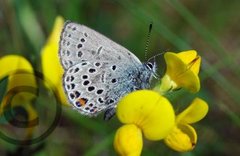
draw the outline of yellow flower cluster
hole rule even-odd
[[[114,147],[118,154],[122,156],[139,156],[141,153],[143,145],[143,136],[149,140],[164,140],[165,144],[174,150],[181,152],[189,151],[193,149],[197,142],[197,135],[195,129],[190,124],[194,123],[204,118],[208,111],[208,106],[206,102],[199,98],[195,98],[193,101],[184,111],[177,115],[175,115],[174,110],[170,102],[164,96],[165,93],[173,91],[180,88],[184,88],[192,92],[198,92],[200,88],[200,81],[198,76],[201,59],[194,50],[177,53],[167,52],[164,55],[167,67],[166,74],[162,77],[160,85],[156,86],[155,91],[144,90],[133,92],[122,98],[118,104],[116,113],[118,118],[124,125],[117,130],[114,141]]]

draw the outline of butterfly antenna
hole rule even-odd
[[[149,31],[148,32],[146,44],[145,49],[145,60],[147,60],[147,55],[148,49],[150,38],[151,33],[153,24],[152,21],[149,26]]]
[[[157,57],[164,54],[166,52],[162,52],[149,58],[147,62],[148,62],[153,59],[155,60],[153,61],[156,61],[156,57]]]

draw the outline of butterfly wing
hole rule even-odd
[[[142,64],[136,56],[123,47],[112,41],[106,37],[85,26],[70,22],[66,22],[64,26],[61,36],[59,53],[65,72],[63,80],[65,90],[71,104],[82,114],[90,116],[95,116],[100,112],[114,106],[123,95],[134,90],[134,86],[132,83],[132,78],[136,77],[140,70],[139,68]]]
[[[129,51],[123,47],[112,41],[106,37],[95,31],[83,25],[71,22],[70,23],[69,21],[65,23],[63,30],[61,34],[59,53],[61,62],[65,70],[72,66],[81,62],[90,60],[94,58],[101,60],[113,60],[123,62],[121,61],[126,61],[125,63],[129,62],[134,65],[137,65],[141,63],[137,57]]]

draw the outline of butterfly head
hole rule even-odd
[[[156,64],[151,62],[145,62],[147,63],[143,63],[143,67],[140,72],[139,78],[140,80],[137,86],[139,85],[141,89],[146,89],[150,87],[150,83],[153,77],[157,78],[156,77]]]
[[[156,78],[158,78],[156,71],[157,70],[157,66],[155,61],[149,61],[145,63],[144,64],[144,65],[147,71],[150,72],[150,75]]]

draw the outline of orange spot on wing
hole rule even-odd
[[[81,106],[84,106],[86,104],[87,100],[83,98],[81,98],[78,100]]]

